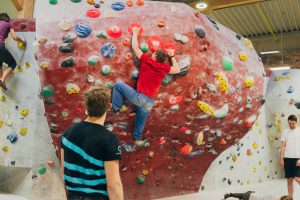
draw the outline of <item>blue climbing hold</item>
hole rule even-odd
[[[132,70],[131,77],[133,80],[138,80],[139,75],[139,71],[138,70],[134,70],[133,72]]]
[[[125,4],[122,2],[114,2],[113,4],[112,2],[111,8],[116,11],[120,11],[124,9],[125,8]]]
[[[287,93],[293,93],[294,91],[294,89],[291,85],[287,91]]]
[[[106,58],[111,58],[115,56],[116,52],[116,46],[114,44],[110,43],[105,43],[105,44],[101,46],[100,51],[102,55]]]
[[[287,72],[283,72],[282,75],[288,75],[289,73],[289,71],[285,71]]]
[[[82,23],[78,23],[77,25],[76,23],[75,29],[76,35],[79,37],[84,38],[88,36],[89,36],[89,35],[92,31],[92,29],[90,25]]]
[[[7,137],[8,141],[9,139],[11,143],[15,143],[18,139],[18,135],[15,133],[11,133],[13,134],[9,134]]]

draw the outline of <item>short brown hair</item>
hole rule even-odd
[[[293,198],[289,196],[283,196],[279,199],[282,200],[293,200]]]
[[[7,13],[0,13],[0,21],[5,21],[9,22],[10,20],[10,18]]]
[[[90,88],[83,93],[84,103],[89,117],[101,117],[107,111],[109,103],[110,103],[111,99],[111,97],[110,90],[106,87],[102,85],[97,85],[99,86],[94,86]]]
[[[162,49],[158,49],[155,53],[156,57],[156,61],[162,63],[164,63],[166,61],[167,55]]]
[[[291,115],[288,117],[288,121],[296,121],[297,123],[297,117],[295,115]]]

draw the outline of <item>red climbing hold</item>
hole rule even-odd
[[[184,155],[188,155],[190,152],[191,154],[191,152],[193,148],[190,144],[185,144],[180,150]]]
[[[114,38],[118,38],[118,37],[122,36],[122,31],[120,27],[115,25],[113,26],[111,26],[107,31],[107,33],[110,37]]]
[[[140,24],[136,23],[134,23],[130,24],[130,26],[128,27],[128,31],[132,36],[132,29],[133,27],[137,27],[141,29],[139,29],[139,34],[137,35],[141,35],[143,33],[143,29]]]
[[[182,96],[179,96],[175,97],[169,99],[169,104],[172,105],[177,105],[181,103],[183,99],[183,97]]]
[[[132,7],[133,5],[133,0],[127,0],[126,3],[126,4],[128,7]]]
[[[152,36],[148,38],[148,45],[151,51],[154,52],[158,49],[162,47],[162,41],[160,37],[156,36]]]
[[[177,51],[177,47],[176,46],[173,42],[169,42],[163,45],[163,49],[166,53],[167,51],[168,50],[174,50],[174,55],[176,55]]]
[[[100,16],[100,11],[99,10],[94,8],[95,9],[91,9],[86,12],[86,15],[91,18],[96,18]]]
[[[186,127],[180,127],[179,130],[180,131],[184,132],[190,129]]]
[[[144,1],[142,0],[137,0],[136,3],[138,6],[143,6],[144,5]]]

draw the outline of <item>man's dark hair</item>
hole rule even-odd
[[[108,107],[109,104],[111,100],[111,96],[110,91],[109,89],[102,85],[98,85],[100,86],[94,86],[90,88],[83,93],[84,102],[85,108],[86,106],[87,113],[89,117],[101,117],[107,111]]]
[[[0,21],[5,21],[9,22],[10,20],[10,18],[7,13],[0,13]]]
[[[167,54],[161,49],[158,49],[155,53],[156,57],[156,61],[160,63],[164,63],[165,62],[167,58]]]
[[[297,123],[297,117],[295,115],[291,115],[288,117],[288,121],[296,121]]]
[[[283,196],[279,199],[282,200],[293,200],[293,198],[289,196]]]

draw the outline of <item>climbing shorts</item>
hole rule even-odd
[[[3,44],[0,44],[0,69],[2,69],[3,62],[7,64],[9,68],[15,69],[15,68],[17,65],[16,61],[9,51],[7,50]]]
[[[284,166],[285,174],[285,178],[289,178],[300,177],[300,167],[297,167],[296,164],[299,159],[297,158],[284,158]]]

